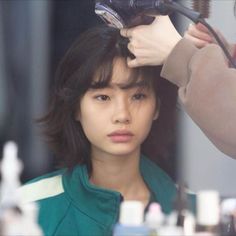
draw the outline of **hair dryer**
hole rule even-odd
[[[204,15],[198,12],[188,8],[178,3],[173,0],[95,0],[95,13],[102,18],[105,23],[110,26],[121,29],[122,28],[133,27],[139,25],[149,24],[153,22],[154,16],[159,15],[168,15],[173,12],[177,12],[185,16],[190,19],[197,24],[199,22],[206,26],[212,34],[223,51],[228,59],[231,65],[236,69],[236,64],[222,41],[214,30],[204,19]],[[195,8],[202,8],[202,1],[209,4],[209,0],[193,0],[198,2],[197,6],[195,2]],[[203,4],[204,6],[207,4]]]
[[[153,15],[167,15],[174,11],[177,11],[190,18],[196,23],[201,16],[199,12],[194,11],[179,4],[178,4],[173,0],[95,0],[95,13],[101,17],[103,21],[104,21],[109,25],[117,28],[130,27],[136,26],[142,24],[150,24],[154,19]]]

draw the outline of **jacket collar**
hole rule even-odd
[[[105,227],[110,227],[116,223],[118,219],[120,202],[122,201],[122,197],[120,193],[110,190],[97,187],[93,185],[89,182],[89,178],[86,166],[82,164],[81,166],[77,166],[70,172],[66,172],[63,176],[63,186],[67,195],[73,203],[79,210],[93,219]],[[169,213],[172,208],[172,204],[171,204],[176,193],[176,189],[173,182],[165,172],[161,170],[158,166],[143,156],[140,159],[140,170],[145,182],[154,196],[155,201],[157,201],[162,205],[162,209],[165,213]]]
[[[113,191],[96,187],[89,182],[89,179],[87,169],[85,165],[81,165],[74,168],[72,172],[66,172],[63,177],[63,184],[66,193],[75,206],[80,211],[94,220],[105,227],[109,227],[113,225],[117,222],[119,211],[120,202],[122,198],[120,193]]]

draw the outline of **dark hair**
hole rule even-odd
[[[114,59],[120,57],[125,59],[129,56],[132,56],[127,49],[127,40],[120,35],[119,30],[105,26],[101,26],[90,29],[83,33],[67,52],[59,65],[56,75],[54,90],[52,94],[52,100],[49,112],[38,122],[43,125],[44,131],[47,141],[54,151],[56,155],[63,161],[63,165],[70,168],[78,164],[86,164],[90,167],[90,144],[84,133],[80,123],[75,120],[75,114],[79,109],[79,103],[81,98],[88,89],[92,87],[104,87],[108,85],[111,79]],[[155,88],[156,95],[160,96],[161,102],[163,107],[155,129],[155,133],[150,136],[156,140],[151,140],[155,148],[159,150],[156,154],[164,153],[164,147],[170,133],[170,124],[173,119],[173,112],[176,100],[176,93],[172,91],[174,87],[160,78],[160,68],[156,67],[139,67],[132,70],[132,74],[127,86],[131,85],[141,77],[149,87]],[[93,81],[95,74],[99,80]],[[143,146],[148,148],[147,141]]]

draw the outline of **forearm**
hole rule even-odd
[[[228,68],[226,60],[221,49],[216,45],[211,45],[207,46],[202,49],[198,49],[189,41],[183,38],[176,46],[164,64],[162,71],[162,76],[168,80],[176,84],[179,88],[179,96],[182,103],[188,113],[192,118],[218,148],[227,154],[235,158],[236,158],[236,127],[235,123],[236,119],[236,70]]]

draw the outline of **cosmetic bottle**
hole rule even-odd
[[[143,221],[144,217],[144,207],[142,203],[143,202],[135,201],[123,201],[120,206],[120,210],[119,223],[115,225],[113,232],[113,236],[149,236],[150,234],[150,229],[146,226],[145,226]]]
[[[220,225],[221,235],[228,236],[236,236],[236,198],[227,198],[223,200],[222,199],[220,210],[221,214],[220,215]]]
[[[220,229],[219,225],[220,219],[220,203],[219,194],[217,191],[211,190],[202,190],[197,193],[197,218],[196,235],[211,235],[213,236],[218,235],[220,236]]]
[[[151,233],[150,236],[156,236],[160,234],[158,233],[161,227],[163,226],[165,217],[164,213],[162,211],[160,204],[159,204],[155,202],[151,203],[145,216],[145,225],[149,228],[150,228]]]
[[[194,235],[195,231],[195,217],[191,210],[190,209],[190,201],[187,194],[187,189],[183,183],[179,183],[177,194],[176,198],[174,202],[174,209],[168,217],[167,220],[167,225],[172,226],[173,229],[175,226],[176,234],[181,235]]]

